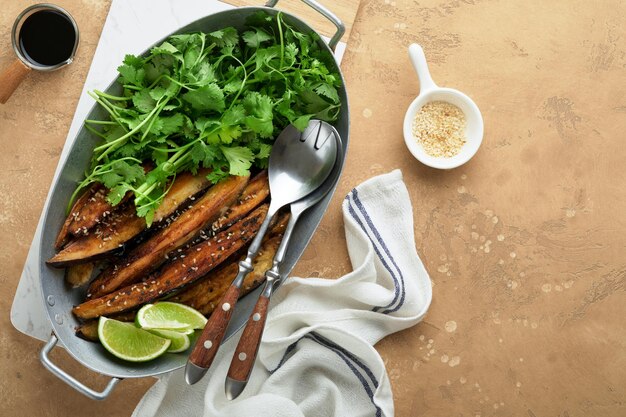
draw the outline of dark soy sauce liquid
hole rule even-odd
[[[69,18],[59,12],[52,10],[42,10],[34,13],[25,19],[22,25],[19,35],[19,43],[21,52],[31,63],[43,66],[52,66],[63,62],[70,58],[72,54],[76,40],[76,33],[73,25]]]

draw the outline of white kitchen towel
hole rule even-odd
[[[289,278],[274,296],[257,362],[248,385],[240,397],[233,401],[227,400],[224,393],[224,383],[232,355],[238,339],[238,334],[222,346],[210,370],[202,381],[193,386],[185,384],[183,370],[174,372],[162,378],[151,388],[138,405],[133,416],[140,417],[156,416],[255,417],[269,416],[284,417],[308,416],[323,417],[394,416],[392,392],[383,361],[373,346],[377,341],[390,334],[414,325],[423,318],[430,304],[432,295],[430,279],[415,249],[411,203],[400,170],[365,181],[349,193],[343,203],[346,241],[354,271],[338,279],[308,278]]]

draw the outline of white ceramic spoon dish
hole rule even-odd
[[[427,166],[440,169],[451,169],[462,165],[472,158],[480,146],[482,141],[484,128],[481,112],[475,103],[466,95],[456,89],[438,87],[431,78],[423,49],[417,44],[411,44],[409,48],[409,56],[418,76],[420,84],[420,92],[418,96],[409,106],[404,119],[403,133],[406,145],[414,157]],[[413,134],[412,126],[416,113],[426,104],[435,101],[443,101],[457,106],[465,114],[466,124],[465,135],[466,141],[459,153],[452,157],[433,157],[426,153]]]

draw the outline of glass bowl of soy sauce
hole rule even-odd
[[[78,46],[79,38],[79,32],[75,21],[67,11],[60,7],[52,4],[43,3],[33,5],[24,10],[16,19],[12,31],[12,45],[17,57],[16,59],[0,72],[0,104],[5,104],[14,91],[31,70],[44,71],[52,71],[64,67],[72,62]]]
[[[33,69],[44,71],[51,71],[62,67],[72,62],[78,45],[79,35],[77,24],[73,18],[67,11],[60,7],[52,4],[43,3],[33,5],[24,10],[17,18],[14,24],[12,32],[12,42],[13,48],[19,59],[26,65]]]

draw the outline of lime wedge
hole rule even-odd
[[[182,352],[188,349],[190,345],[190,339],[188,335],[177,331],[158,329],[152,329],[148,331],[161,337],[171,340],[171,344],[166,352],[175,353]]]
[[[100,317],[98,328],[98,336],[103,346],[111,353],[118,358],[134,362],[142,362],[154,359],[166,352],[172,343],[169,339],[157,336],[145,330],[138,328],[131,323],[122,322],[104,317]]]
[[[148,329],[159,329],[185,331],[192,329],[203,329],[208,320],[198,311],[188,306],[182,304],[171,302],[160,302],[155,304],[147,304],[138,311],[136,318],[136,322],[141,328]]]

